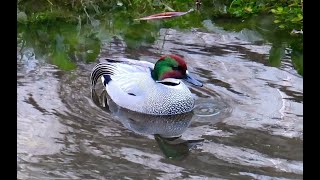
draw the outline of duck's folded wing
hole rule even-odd
[[[110,83],[110,88],[115,87],[113,86],[118,86],[121,90],[122,91],[128,95],[135,96],[143,96],[145,92],[145,89],[141,86],[145,83],[143,79],[139,78],[139,76],[136,76],[134,75],[139,73],[133,73],[129,75],[128,74],[122,75],[118,75],[112,76],[113,81],[114,82]]]
[[[122,107],[141,112],[142,110],[142,106],[145,99],[145,95],[146,93],[145,89],[141,88],[140,83],[141,79],[136,78],[136,77],[132,78],[128,76],[114,76],[115,80],[110,81],[110,83],[106,86],[106,90],[113,101],[118,105]]]

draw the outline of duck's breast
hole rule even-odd
[[[193,98],[191,93],[187,86],[182,82],[178,85],[174,86],[168,86],[154,82],[153,87],[149,86],[149,91],[146,95],[145,108],[148,112],[148,114],[171,115],[175,114],[179,114],[191,111],[193,109],[194,105],[194,98]]]

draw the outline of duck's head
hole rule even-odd
[[[176,80],[178,79],[182,79],[196,86],[203,86],[203,84],[191,76],[190,75],[187,70],[187,66],[186,63],[183,58],[177,55],[171,54],[172,55],[167,55],[160,57],[160,58],[156,63],[153,70],[152,71],[152,78],[157,82],[167,84],[176,84],[180,82]]]

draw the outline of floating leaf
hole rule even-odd
[[[277,10],[280,14],[283,10],[283,7],[278,7]]]
[[[176,17],[181,16],[193,11],[193,9],[188,10],[190,11],[184,12],[165,12],[152,15],[141,18],[135,19],[136,20],[154,20],[163,19]]]
[[[274,20],[274,23],[280,23],[282,21],[278,20]]]
[[[252,12],[252,8],[250,7],[245,7],[245,11],[246,11],[250,13]]]

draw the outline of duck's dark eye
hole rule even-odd
[[[181,70],[181,67],[179,66],[173,66],[172,69],[175,70]]]

